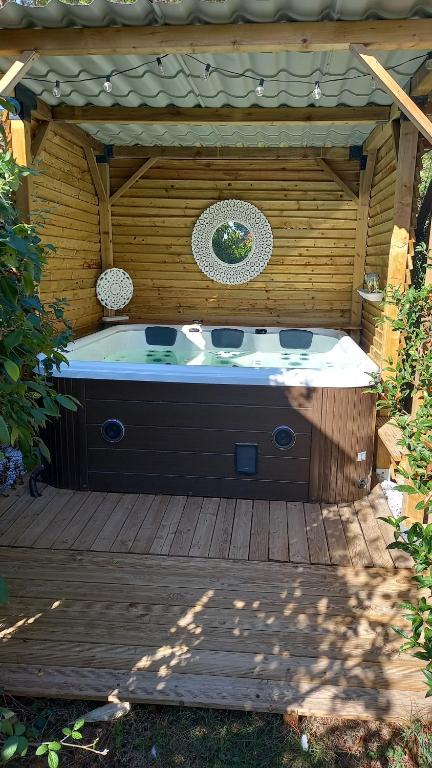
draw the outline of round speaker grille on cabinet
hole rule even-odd
[[[281,425],[274,429],[272,436],[272,440],[274,445],[278,448],[282,450],[286,450],[291,448],[294,446],[296,439],[296,435],[292,428],[285,425]]]
[[[123,438],[125,434],[125,428],[121,421],[117,419],[111,418],[113,419],[108,419],[102,424],[101,429],[102,436],[104,440],[111,443],[115,443],[120,442]]]

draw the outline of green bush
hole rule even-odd
[[[432,285],[411,286],[406,292],[394,287],[388,290],[388,300],[396,309],[396,317],[384,318],[401,337],[401,345],[397,360],[388,362],[383,380],[376,380],[374,391],[378,394],[378,407],[386,410],[401,431],[399,443],[404,451],[404,466],[397,469],[404,481],[396,486],[402,493],[419,495],[420,499],[416,507],[427,519],[432,511]],[[400,549],[412,557],[416,573],[414,579],[420,590],[416,603],[406,602],[401,605],[405,619],[410,623],[410,630],[393,628],[405,640],[400,651],[414,651],[414,655],[426,663],[424,675],[428,690],[426,696],[432,696],[432,523],[425,525],[416,522],[405,531],[406,517],[382,518],[394,528],[394,542],[389,545],[389,549]],[[418,397],[418,408],[411,413],[411,404],[414,397]]]
[[[74,399],[57,393],[49,379],[52,371],[66,361],[63,352],[71,337],[71,332],[64,318],[64,302],[59,300],[45,305],[38,294],[42,273],[50,247],[43,244],[34,226],[22,222],[14,202],[14,194],[24,176],[33,172],[17,165],[10,152],[6,151],[5,138],[2,134],[0,138],[0,461],[5,457],[2,447],[14,446],[22,452],[26,468],[30,469],[40,461],[40,454],[49,461],[49,452],[40,435],[48,420],[59,416],[61,406],[75,411],[78,405]]]

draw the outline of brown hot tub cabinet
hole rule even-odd
[[[74,395],[82,404],[77,413],[65,412],[58,421],[50,425],[47,435],[53,461],[47,470],[47,481],[57,487],[86,490],[196,495],[296,501],[318,501],[337,503],[359,499],[367,493],[371,475],[375,413],[375,397],[363,388],[316,388],[252,385],[248,386],[90,379],[56,378],[58,391]]]

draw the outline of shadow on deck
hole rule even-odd
[[[47,486],[41,499],[30,499],[25,488],[0,501],[0,573],[7,578],[11,600],[1,609],[0,686],[16,695],[136,701],[350,717],[399,719],[427,709],[419,661],[397,653],[400,643],[390,624],[400,623],[398,602],[412,598],[411,571],[406,556],[385,549],[393,534],[376,516],[389,513],[380,489],[353,505],[331,505],[60,491]]]

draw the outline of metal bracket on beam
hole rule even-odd
[[[361,160],[361,159],[363,153],[363,149],[361,145],[353,145],[349,147],[349,159],[352,160]]]
[[[96,163],[101,164],[105,164],[110,162],[110,161],[113,157],[113,145],[104,145],[104,153],[95,156]]]
[[[20,103],[20,110],[19,117],[24,120],[31,121],[31,113],[37,106],[37,96],[31,90],[21,83],[18,83],[15,89],[15,94],[17,99]]]

